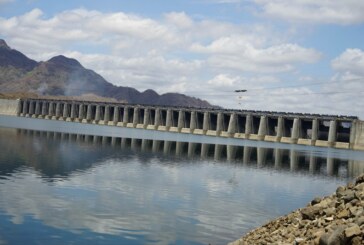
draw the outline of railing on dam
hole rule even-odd
[[[159,106],[137,105],[118,103],[109,103],[78,101],[67,101],[36,99],[21,99],[18,104],[17,112],[19,116],[78,122],[156,130],[174,132],[246,139],[296,144],[342,148],[352,148],[355,138],[353,127],[353,123],[359,120],[355,117],[309,114],[294,114],[275,112],[232,110],[204,108],[163,107]]]

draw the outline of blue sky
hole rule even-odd
[[[362,108],[364,91],[364,2],[360,0],[341,1],[311,0],[204,0],[182,1],[80,1],[0,0],[0,37],[5,39],[10,46],[39,61],[48,59],[55,55],[61,54],[78,59],[84,66],[94,70],[116,85],[134,87],[141,91],[151,88],[160,93],[179,92],[205,99],[212,103],[225,107],[248,109],[339,114],[364,116]],[[232,92],[236,89],[249,89],[246,93],[239,95]]]

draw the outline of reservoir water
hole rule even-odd
[[[337,187],[350,181],[356,176],[364,172],[364,153],[344,150],[215,138],[112,127],[35,119],[0,116],[0,244],[225,244],[236,239],[253,228],[305,205],[316,196],[330,195]]]

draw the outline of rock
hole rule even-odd
[[[360,183],[364,183],[364,175],[360,175],[362,176],[357,177],[355,183],[355,185],[358,185]]]
[[[308,206],[310,207],[303,208],[301,211],[302,218],[305,219],[313,220],[318,213],[319,213],[320,209],[319,207],[313,206]]]
[[[329,245],[345,245],[348,240],[344,234],[345,228],[347,227],[343,226],[340,226],[334,230],[329,237],[328,242]]]
[[[341,197],[343,192],[345,191],[345,187],[339,186],[336,191],[336,193],[337,197]]]
[[[337,218],[341,219],[342,218],[347,218],[350,214],[348,210],[345,209],[343,210],[337,214]]]
[[[348,228],[346,228],[344,232],[345,232],[345,237],[347,238],[351,238],[351,237],[360,235],[361,233],[360,227],[356,224],[354,224],[354,225]]]
[[[355,222],[358,226],[360,226],[364,224],[364,216],[361,216],[357,218]]]
[[[311,205],[314,205],[320,203],[322,199],[320,197],[316,197],[311,201]]]
[[[355,198],[354,192],[352,191],[348,192],[341,198],[346,202],[344,203],[347,203],[351,201]]]
[[[351,244],[354,245],[362,245],[363,243],[363,241],[361,237],[359,236],[355,236],[357,237],[353,237],[351,241]]]

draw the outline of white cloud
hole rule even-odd
[[[364,75],[364,53],[362,50],[358,49],[347,49],[338,57],[334,59],[331,63],[333,69],[340,72],[348,72],[352,74],[360,75]]]
[[[364,1],[360,0],[349,0],[345,1],[339,0],[252,0],[257,4],[261,6],[262,10],[265,15],[290,21],[308,23],[320,23],[339,24],[344,25],[362,23],[364,22]]]

